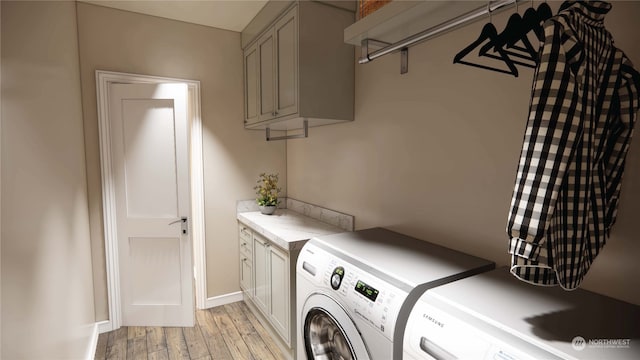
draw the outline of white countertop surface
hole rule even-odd
[[[249,227],[256,232],[262,235],[280,247],[287,250],[291,250],[299,248],[308,240],[314,237],[336,233],[346,232],[343,229],[314,219],[291,210],[285,209],[277,209],[273,215],[263,215],[259,211],[253,212],[242,212],[237,214],[237,219]]]

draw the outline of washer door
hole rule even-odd
[[[338,303],[325,295],[313,294],[306,301],[302,311],[303,322],[301,326],[307,359],[312,360],[318,359],[325,360],[369,360],[370,358],[363,340],[352,319]]]

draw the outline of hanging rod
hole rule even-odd
[[[275,137],[271,137],[271,136],[270,132],[271,130],[268,126],[266,129],[266,141],[270,141],[285,140],[301,138],[307,138],[308,136],[308,120],[304,118],[303,122],[303,126],[302,133],[294,135],[281,136]]]
[[[362,57],[357,61],[362,65],[387,54],[401,50],[405,51],[408,47],[442,34],[446,32],[478,20],[484,16],[507,9],[517,3],[523,2],[526,0],[498,0],[496,1],[491,1],[486,5],[473,10],[440,24],[413,35],[395,43],[388,45],[370,53],[368,53],[369,42],[374,39],[366,39],[362,40],[362,48],[363,46]],[[403,56],[403,67],[406,71],[406,51]]]

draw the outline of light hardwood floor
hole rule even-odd
[[[124,327],[99,336],[95,359],[105,360],[118,359],[126,360],[137,359],[160,360],[207,360],[227,359],[232,360],[240,359],[253,360],[278,360],[283,359],[282,354],[273,340],[243,301],[196,312],[196,324],[194,328],[160,327]]]

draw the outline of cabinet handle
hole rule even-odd
[[[247,259],[248,258],[244,258],[243,257],[242,262],[245,262]]]

